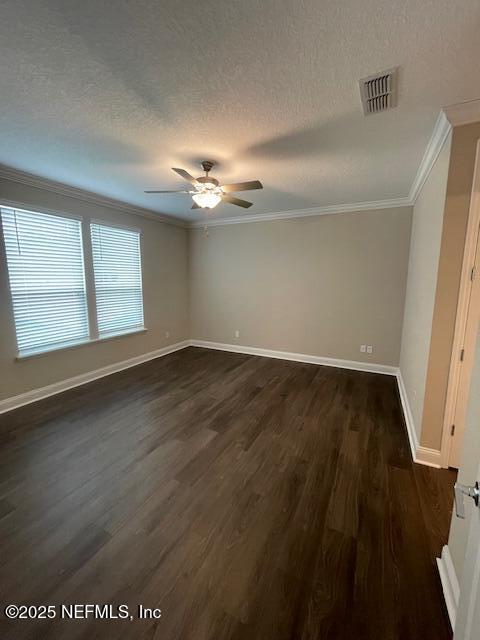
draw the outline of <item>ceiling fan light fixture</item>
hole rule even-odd
[[[197,205],[202,208],[209,208],[211,209],[218,205],[222,198],[218,194],[211,191],[205,191],[192,194],[192,198]]]
[[[210,176],[209,173],[215,163],[211,161],[204,161],[200,164],[207,175],[196,178],[185,170],[180,168],[173,168],[171,169],[189,183],[194,188],[189,190],[149,190],[144,192],[151,194],[180,193],[190,194],[194,202],[192,209],[203,208],[212,209],[222,202],[246,208],[251,207],[253,203],[246,201],[230,194],[240,191],[246,191],[258,189],[262,189],[264,185],[258,180],[253,180],[245,182],[221,185],[217,179]]]

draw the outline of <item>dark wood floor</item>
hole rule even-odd
[[[77,638],[191,640],[308,640],[443,640],[451,637],[434,560],[447,538],[454,474],[412,464],[394,377],[190,348],[4,415],[0,419],[0,584],[2,604],[126,603],[135,617],[138,604],[162,608],[161,620],[106,621],[0,620],[0,638]]]

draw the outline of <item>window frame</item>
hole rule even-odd
[[[0,253],[5,258],[7,284],[10,304],[10,314],[11,324],[16,343],[16,351],[15,360],[21,361],[102,342],[119,339],[123,337],[145,333],[148,329],[145,324],[144,285],[143,262],[143,233],[140,228],[78,214],[4,199],[0,199],[0,209],[8,209],[55,216],[78,220],[81,226],[81,247],[83,262],[83,273],[85,285],[88,332],[88,337],[55,345],[45,345],[45,348],[40,347],[34,351],[21,353],[18,346],[18,339],[13,308],[13,295],[7,261],[7,252],[2,219],[0,215]],[[91,235],[91,224],[97,224],[137,232],[139,237],[141,282],[142,292],[142,305],[144,325],[105,335],[99,335],[97,321],[97,311]]]
[[[91,274],[92,278],[92,293],[95,300],[95,339],[100,340],[109,339],[133,333],[141,332],[146,330],[145,325],[144,289],[143,266],[143,235],[142,230],[136,227],[115,223],[108,222],[94,218],[91,218],[85,226],[85,231],[88,235],[91,264],[92,270]],[[142,324],[116,331],[100,333],[98,327],[98,313],[96,289],[95,278],[95,268],[93,256],[92,225],[114,228],[138,234],[139,257],[140,267],[140,288],[142,311]]]

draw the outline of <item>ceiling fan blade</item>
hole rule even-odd
[[[194,185],[198,183],[196,179],[185,170],[178,168],[172,168],[173,172],[174,171],[183,178],[189,182]]]
[[[255,181],[251,181],[239,183],[224,185],[221,186],[222,190],[226,193],[250,190],[260,189],[264,188],[261,182],[257,180],[253,180]]]
[[[222,201],[226,202],[245,208],[249,208],[253,203],[228,195],[223,195],[222,197]]]
[[[192,205],[191,209],[197,209],[201,208],[195,201]]]
[[[185,190],[146,190],[145,193],[155,194],[162,193],[189,193],[189,191]]]

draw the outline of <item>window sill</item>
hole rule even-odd
[[[20,353],[16,357],[16,361],[22,361],[62,351],[73,349],[84,346],[103,342],[127,336],[145,333],[148,329],[144,327],[139,327],[134,329],[102,335],[97,338],[89,338],[74,342],[64,343],[47,348],[38,350]]]

